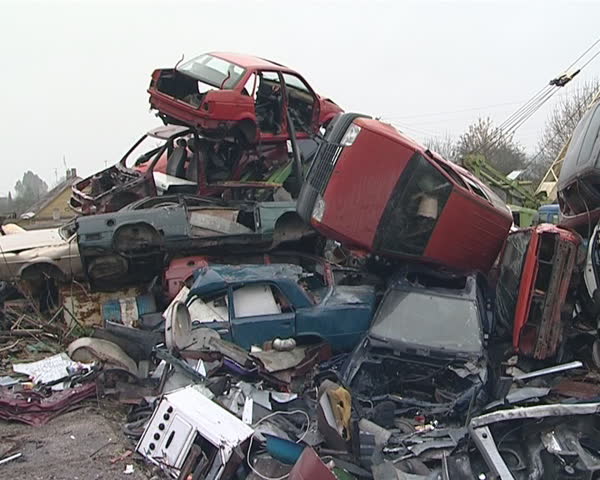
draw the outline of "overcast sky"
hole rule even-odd
[[[449,134],[458,136],[477,116],[490,116],[499,123],[566,67],[600,36],[600,2],[506,1],[386,1],[305,2],[269,1],[170,1],[164,2],[118,1],[0,1],[0,52],[1,56],[0,123],[4,155],[0,180],[0,194],[10,191],[26,169],[34,170],[51,185],[64,171],[63,159],[83,177],[115,162],[144,131],[160,123],[148,108],[147,88],[153,68],[173,66],[183,53],[188,58],[212,50],[240,51],[269,58],[299,70],[318,92],[331,98],[348,111],[357,111],[383,117],[418,139]],[[548,108],[523,125],[516,136],[533,154]],[[561,94],[600,74],[600,55]]]

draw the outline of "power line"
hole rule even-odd
[[[489,105],[456,110],[437,112],[432,112],[421,114],[401,115],[381,114],[380,117],[391,121],[396,120],[400,121],[415,118],[440,117],[436,120],[414,123],[411,122],[411,125],[429,125],[442,123],[448,121],[442,116],[470,112],[515,105],[522,105],[524,101],[514,101],[512,102],[507,102]],[[562,92],[556,96],[559,97],[565,97],[569,95],[567,92]]]
[[[582,58],[595,46],[599,43],[600,43],[600,38],[599,38],[587,49],[570,65],[565,69],[565,71],[570,69],[571,68]],[[581,69],[587,65],[587,63],[581,68]],[[595,54],[598,55],[598,54],[599,53]]]
[[[535,161],[544,151],[550,144],[561,132],[556,132],[553,136],[548,139],[540,148],[537,154],[530,159],[525,163],[525,167],[524,171],[526,171],[533,165]],[[587,97],[585,103],[589,105],[590,102],[598,92],[591,92],[588,99]],[[569,117],[569,120],[573,120],[578,111],[573,111]],[[586,114],[587,108],[582,114],[582,116]]]
[[[558,92],[558,88],[550,91],[535,104],[530,107],[527,111],[523,112],[520,118],[515,119],[511,124],[504,127],[505,135],[509,135],[514,134],[517,129],[527,120],[537,112],[541,106],[545,103],[554,95]]]
[[[503,130],[507,128],[515,123],[522,118],[539,104],[548,94],[553,88],[547,85],[532,97],[532,98],[506,119],[505,119],[503,123],[499,125],[498,129]]]
[[[384,117],[390,119],[404,119],[419,118],[436,116],[447,115],[458,113],[462,113],[482,110],[504,106],[515,105],[521,104],[523,102],[507,102],[498,104],[470,108],[457,110],[441,112],[434,112],[422,114],[410,115],[381,115]]]
[[[420,136],[422,135],[426,135],[430,137],[441,137],[442,135],[438,133],[434,133],[429,131],[409,126],[402,125],[396,122],[390,122],[391,124],[402,131],[411,131],[416,133],[416,134]]]
[[[600,38],[598,38],[563,71],[567,72],[554,78],[544,87],[540,90],[524,105],[506,119],[498,128],[488,144],[488,148],[491,148],[499,143],[502,139],[514,134],[519,127],[539,110],[543,104],[547,102],[559,89],[567,84],[600,54],[600,50],[597,52],[582,66],[570,74],[568,72],[571,68],[593,49],[596,45],[600,43]]]
[[[516,118],[518,117],[532,105],[533,105],[548,92],[552,88],[548,85],[546,85],[529,99],[527,102],[514,112],[506,119],[505,118],[504,122],[497,128],[502,129]]]
[[[600,50],[594,54],[580,69],[580,70],[582,69],[590,63],[600,54]]]

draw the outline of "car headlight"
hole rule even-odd
[[[354,143],[362,128],[352,123],[345,133],[341,141],[341,146],[350,146]]]
[[[321,222],[323,218],[326,206],[324,199],[319,194],[313,208],[311,218],[318,222]]]

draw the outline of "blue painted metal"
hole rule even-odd
[[[376,299],[375,288],[371,286],[344,286],[326,285],[313,300],[299,282],[302,276],[307,274],[300,266],[291,264],[271,264],[269,265],[212,265],[197,271],[188,299],[195,297],[204,297],[227,291],[229,296],[230,333],[234,343],[248,349],[253,345],[261,345],[266,341],[279,337],[315,337],[328,341],[334,351],[350,351],[368,329],[375,309]],[[237,318],[233,309],[232,293],[234,289],[251,284],[268,284],[278,288],[290,305],[291,310],[279,314]]]
[[[547,205],[543,205],[538,208],[539,217],[539,223],[547,223],[558,224],[560,212],[559,204],[551,204]]]
[[[120,229],[126,226],[141,224],[150,225],[158,231],[162,231],[164,237],[172,242],[191,238],[191,228],[188,220],[185,206],[181,205],[162,207],[159,213],[154,209],[115,212],[77,218],[77,226],[78,240],[81,252],[112,251],[114,234]]]
[[[104,303],[101,308],[103,321],[105,322],[126,323],[126,321],[136,322],[141,316],[149,313],[153,313],[157,311],[156,302],[154,296],[149,294],[144,295],[139,295],[135,297],[135,301],[137,309],[137,314],[138,318],[134,318],[126,319],[122,318],[122,303],[128,299],[118,299],[110,300]]]
[[[266,448],[269,454],[275,459],[283,463],[290,465],[295,464],[300,457],[306,445],[293,442],[289,440],[265,433],[264,435],[266,439]]]
[[[295,213],[296,201],[255,203],[249,202],[231,203],[231,209],[237,209],[253,217],[253,231],[246,233],[228,234],[217,234],[209,236],[195,236],[188,219],[188,209],[184,203],[155,208],[125,209],[110,213],[79,217],[77,221],[78,244],[82,257],[89,257],[104,253],[114,253],[114,237],[123,227],[146,226],[159,233],[161,238],[161,249],[180,253],[181,249],[215,248],[223,245],[227,242],[232,245],[263,244],[270,245],[277,221],[286,214]],[[139,251],[134,253],[142,255],[148,252]],[[193,209],[201,213],[201,208]]]

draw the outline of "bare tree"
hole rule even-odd
[[[432,151],[436,152],[440,155],[445,159],[456,163],[457,157],[456,158],[457,150],[457,144],[456,139],[447,134],[442,137],[435,137],[425,140],[425,146]]]
[[[458,158],[462,158],[467,155],[472,154],[476,154],[483,155],[490,164],[503,173],[508,173],[513,170],[523,167],[526,161],[526,154],[523,147],[519,143],[515,141],[512,134],[507,135],[494,125],[490,118],[479,118],[477,121],[470,125],[465,133],[461,135],[458,141],[456,151]]]
[[[538,143],[538,152],[539,152],[531,169],[541,173],[540,177],[558,155],[563,147],[569,139],[571,135],[595,94],[600,90],[600,79],[595,79],[579,86],[575,89],[571,91],[569,95],[561,97],[560,101],[556,104],[546,121],[542,135]]]

